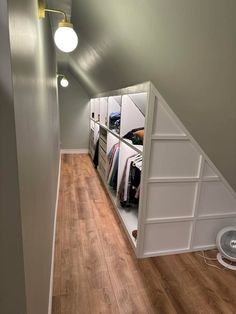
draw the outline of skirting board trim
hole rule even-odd
[[[89,150],[87,149],[61,149],[61,154],[88,154]]]
[[[58,171],[57,190],[55,207],[54,223],[53,230],[53,241],[52,248],[51,267],[50,280],[49,297],[48,310],[48,314],[51,314],[52,312],[52,305],[53,287],[53,283],[54,265],[54,260],[55,246],[56,228],[57,211],[58,207],[59,195],[60,182],[61,164],[61,155],[59,155],[59,167]]]

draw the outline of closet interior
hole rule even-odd
[[[90,154],[107,189],[128,234],[134,246],[136,246],[137,231],[138,225],[138,217],[139,199],[141,179],[143,142],[145,119],[145,108],[147,104],[147,91],[141,93],[137,93],[125,95],[116,95],[91,99],[90,112]],[[96,154],[98,157],[94,159]]]
[[[112,201],[137,257],[144,257],[169,254],[208,249],[215,247],[215,237],[219,229],[233,222],[236,223],[236,197],[235,193],[197,143],[152,84],[149,82],[142,84],[103,94],[90,100],[90,133],[89,152],[102,181]]]

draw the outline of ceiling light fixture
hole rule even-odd
[[[46,8],[44,0],[38,0],[39,10],[39,18],[45,18],[45,13],[47,12],[51,13],[55,13],[63,15],[63,19],[58,23],[58,27],[54,35],[54,40],[56,45],[61,51],[66,52],[66,53],[71,52],[77,47],[78,43],[78,37],[76,33],[73,28],[73,25],[68,19],[65,12],[58,10]]]
[[[61,74],[57,74],[57,77],[60,78],[61,77],[60,81],[60,85],[65,88],[66,87],[69,85],[69,81],[68,80],[65,76],[66,75]]]

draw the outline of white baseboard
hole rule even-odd
[[[57,211],[58,207],[59,195],[60,182],[61,164],[61,156],[60,154],[59,163],[58,175],[57,186],[57,190],[55,208],[54,220],[53,233],[53,238],[52,251],[51,266],[50,281],[49,300],[48,310],[48,314],[51,314],[52,312],[52,306],[53,288],[53,284],[54,266],[54,260],[55,246],[56,228]]]
[[[85,149],[61,149],[61,154],[88,154],[89,150],[87,148]]]

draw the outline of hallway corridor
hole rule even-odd
[[[86,155],[77,155],[62,155],[60,190],[56,232],[53,298],[53,314],[90,314],[105,313],[109,314],[118,313],[122,314],[129,313],[141,314],[150,313],[170,314],[172,313],[185,314],[201,313],[205,314],[228,313],[235,314],[236,304],[235,296],[236,284],[236,274],[229,271],[222,271],[206,266],[202,258],[195,253],[167,256],[137,260],[116,215],[113,211],[111,202],[105,192],[97,174],[92,165],[90,158]]]

